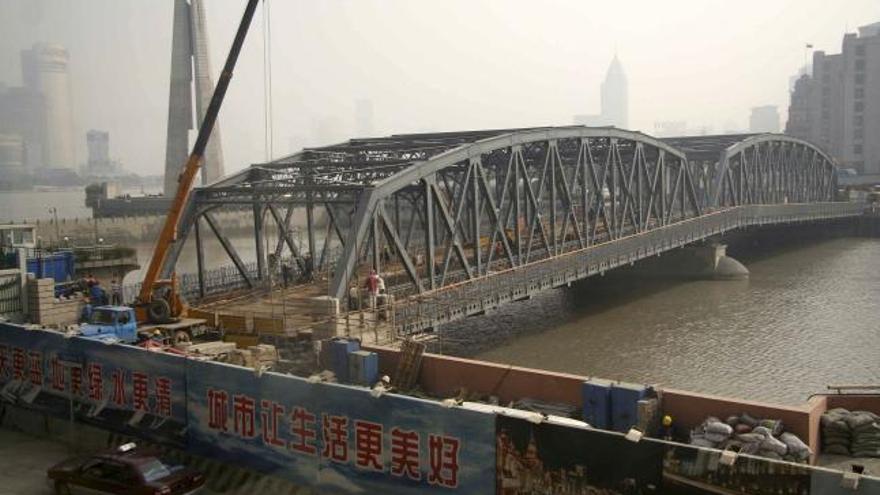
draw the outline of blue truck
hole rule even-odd
[[[205,319],[181,318],[176,321],[165,324],[138,325],[134,309],[127,306],[119,306],[108,305],[94,307],[88,322],[80,326],[79,333],[82,337],[109,343],[116,343],[135,344],[149,339],[158,340],[169,345],[192,341],[192,339],[206,334],[208,330]]]

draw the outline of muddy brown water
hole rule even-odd
[[[811,394],[823,390],[827,384],[880,384],[880,239],[841,238],[800,243],[753,257],[739,257],[752,273],[747,281],[686,281],[631,279],[609,276],[591,279],[579,288],[555,290],[487,316],[470,319],[444,328],[443,349],[445,353],[503,363],[680,388],[700,392],[800,405]]]

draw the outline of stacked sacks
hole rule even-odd
[[[793,460],[797,462],[805,462],[808,460],[812,453],[808,445],[803,442],[800,438],[793,434],[788,432],[784,432],[779,437],[780,441],[786,445],[787,449],[787,460]]]
[[[746,414],[738,416],[730,416],[724,423],[713,417],[708,418],[696,429],[691,433],[691,444],[696,446],[735,450],[741,453],[779,460],[785,460],[795,462],[807,462],[812,452],[808,446],[795,435],[784,431],[783,423],[779,420],[759,420]]]
[[[822,427],[824,446],[823,451],[830,454],[849,455],[856,457],[880,457],[880,416],[874,413],[866,411],[850,411],[840,408],[836,408],[828,411],[822,415]]]
[[[880,416],[870,412],[864,411],[858,411],[853,413],[848,423],[852,429],[852,435],[853,441],[851,445],[851,450],[854,457],[880,457]]]
[[[848,410],[840,408],[835,408],[824,413],[821,418],[821,422],[823,437],[823,453],[842,455],[850,455],[849,448],[852,442],[852,436],[851,429],[846,420],[851,413]]]
[[[733,428],[714,417],[709,417],[696,429],[691,432],[691,436],[690,443],[699,447],[718,448],[723,448],[723,445],[728,441],[733,433]]]

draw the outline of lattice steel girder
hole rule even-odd
[[[398,254],[414,292],[486,275],[493,270],[521,266],[586,247],[591,241],[608,240],[648,229],[660,218],[665,222],[698,216],[702,210],[684,153],[644,134],[615,129],[567,128],[528,130],[492,137],[436,155],[363,190],[329,294],[343,298],[354,277],[357,260],[383,249],[374,227],[381,224]],[[399,254],[404,245],[400,229],[410,230],[414,226],[382,221],[381,204],[389,204],[402,190],[425,198],[410,203],[416,211],[402,223],[417,222],[426,233],[424,245]],[[424,271],[408,264],[412,259],[421,259],[428,266]]]
[[[833,201],[836,193],[836,165],[834,159],[818,147],[806,141],[784,135],[763,134],[749,137],[728,147],[721,152],[715,177],[711,206],[715,208],[748,204],[762,204]]]
[[[257,165],[194,191],[163,275],[170,275],[186,237],[200,217],[205,219],[223,245],[223,226],[208,220],[205,214],[225,205],[254,210],[259,244],[266,210],[278,227],[274,260],[287,248],[302,270],[306,255],[319,262],[317,266],[334,270],[329,295],[342,298],[368,259],[376,269],[385,268],[384,276],[402,294],[428,292],[500,270],[515,269],[707,213],[715,209],[746,204],[833,201],[835,186],[834,161],[811,143],[779,135],[705,136],[659,140],[643,134],[616,129],[572,127],[454,132],[361,139],[303,151],[269,163]],[[307,208],[308,248],[292,242],[289,224],[294,208]],[[247,271],[233,249],[228,254],[247,281]],[[326,224],[319,224],[313,213],[326,210]],[[330,254],[335,243],[342,255]],[[261,261],[261,271],[274,268]],[[322,242],[315,229],[325,231]]]

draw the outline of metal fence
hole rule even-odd
[[[815,204],[753,205],[730,208],[673,224],[543,260],[521,267],[509,269],[447,287],[419,296],[411,296],[395,304],[395,320],[397,334],[410,334],[492,309],[509,302],[525,298],[537,293],[557,287],[676,248],[732,230],[748,226],[805,222],[857,216],[863,213],[865,205],[850,203],[820,203]]]
[[[20,274],[13,275],[0,278],[0,316],[8,317],[22,313],[22,291]]]

